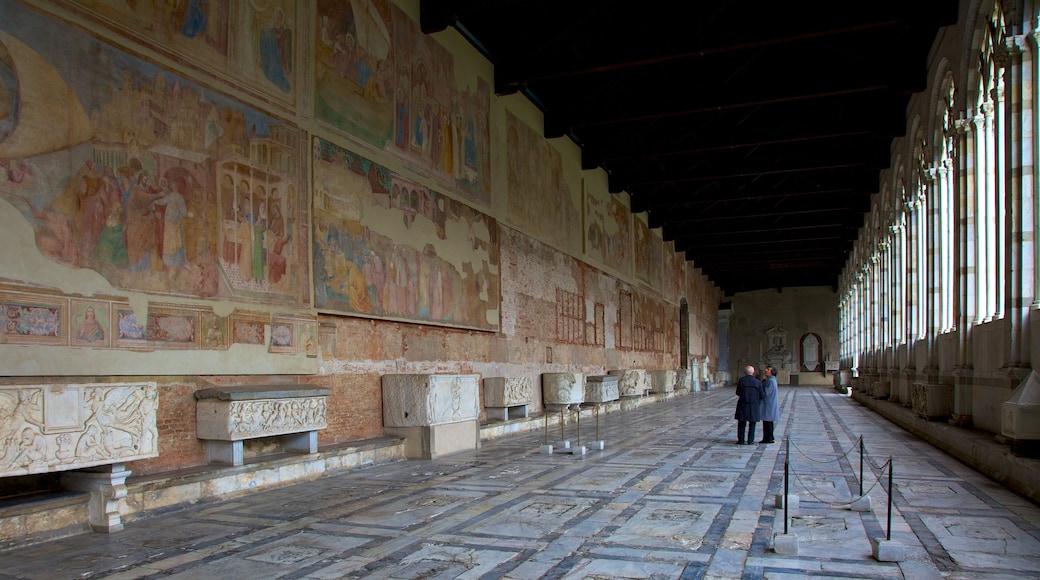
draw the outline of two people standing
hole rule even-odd
[[[765,382],[761,381],[754,376],[756,370],[749,364],[744,370],[744,376],[737,381],[736,393],[738,397],[735,418],[738,422],[738,431],[737,444],[755,444],[756,425],[758,421],[763,421],[763,436],[761,443],[774,443],[774,424],[779,418],[777,383],[775,379],[775,369],[771,366],[765,367]]]

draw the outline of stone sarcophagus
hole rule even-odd
[[[651,385],[650,393],[670,393],[674,391],[675,387],[675,380],[676,372],[673,370],[655,370],[650,373]]]
[[[126,479],[131,472],[125,468],[125,462],[158,456],[157,410],[158,406],[158,388],[154,382],[128,383],[45,384],[0,386],[0,477],[60,472],[62,488],[89,493],[88,513],[90,526],[97,531],[112,533],[122,530],[120,503],[127,496]]]
[[[615,375],[598,375],[587,377],[585,386],[584,403],[601,404],[613,401],[618,400],[620,396],[618,387],[619,377]]]
[[[915,414],[930,421],[944,420],[950,417],[953,411],[954,389],[953,385],[934,383],[913,383],[911,392],[912,408]]]
[[[0,477],[72,470],[119,463],[158,456],[157,422],[158,392],[156,383],[129,383],[51,384],[0,386]]]
[[[693,389],[693,378],[690,369],[677,369],[675,377],[675,390],[680,391],[689,391]]]
[[[480,376],[475,374],[392,374],[382,376],[383,416],[384,426],[388,433],[405,437],[405,455],[409,458],[433,458],[458,451],[476,449],[479,445],[479,394]]]
[[[542,385],[543,403],[547,409],[556,410],[566,408],[572,405],[578,406],[585,401],[585,374],[578,372],[565,372],[561,373],[542,373]]]
[[[614,370],[608,371],[608,375],[615,375],[619,376],[619,393],[621,397],[625,397],[644,396],[651,388],[649,376],[646,370],[642,369],[630,369],[626,370]]]
[[[504,421],[509,420],[510,414],[516,417],[528,417],[528,407],[533,401],[533,380],[529,377],[489,377],[483,379],[484,407],[489,418],[498,418]]]
[[[236,465],[244,464],[243,441],[265,437],[283,436],[283,446],[286,452],[317,453],[317,431],[326,428],[326,399],[331,393],[331,389],[309,385],[261,385],[217,387],[202,389],[195,392],[197,420],[196,436],[205,442],[209,462]]]

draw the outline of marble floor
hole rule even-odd
[[[134,521],[117,534],[90,533],[0,552],[0,578],[67,579],[174,578],[178,579],[357,578],[838,578],[979,579],[1040,577],[1040,509],[830,388],[781,387],[781,417],[774,444],[737,445],[731,388],[695,393],[600,416],[599,424],[582,419],[580,435],[572,422],[564,434],[575,448],[602,439],[605,449],[576,453],[539,453],[547,433],[541,429],[484,442],[481,449],[436,460],[412,460],[389,464]],[[904,551],[902,561],[880,561],[873,553],[871,538],[892,538],[887,545]],[[786,484],[791,495],[785,527],[784,509],[776,506]],[[549,432],[550,444],[561,438],[557,427]],[[861,498],[860,440],[864,451]]]

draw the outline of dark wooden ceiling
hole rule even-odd
[[[628,192],[633,213],[646,212],[650,225],[727,294],[767,288],[836,284],[884,170],[890,164],[892,138],[905,135],[908,98],[926,88],[928,55],[939,28],[957,23],[957,0],[873,0],[865,2],[806,1],[792,2],[561,0],[420,0],[422,30],[430,34],[453,26],[494,64],[496,94],[524,93],[544,112],[544,135],[548,138],[569,137],[581,147],[583,168],[607,171],[611,193]]]

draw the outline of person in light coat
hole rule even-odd
[[[778,387],[775,377],[776,372],[774,367],[767,365],[764,370],[764,379],[762,383],[763,396],[760,405],[760,413],[763,424],[763,437],[761,443],[769,444],[774,442],[774,430],[775,422],[779,420]]]

